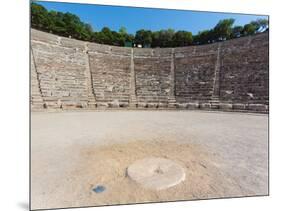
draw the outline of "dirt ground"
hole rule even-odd
[[[267,153],[268,145],[267,134],[268,130],[267,115],[186,111],[181,112],[173,111],[109,111],[105,112],[80,112],[32,113],[31,152],[31,185],[32,209],[120,204],[167,201],[261,195],[268,195]],[[169,159],[179,164],[185,169],[186,177],[185,181],[173,187],[159,191],[155,191],[143,188],[128,177],[126,173],[127,167],[135,161],[149,157],[160,157]],[[102,193],[96,193],[92,189],[100,185],[106,188]]]

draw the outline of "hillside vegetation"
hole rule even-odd
[[[268,19],[260,19],[251,22],[243,26],[234,26],[235,19],[224,19],[219,21],[214,28],[202,31],[195,35],[188,31],[182,30],[176,31],[172,29],[165,29],[157,31],[154,31],[143,29],[138,30],[134,35],[127,33],[126,27],[121,27],[119,31],[114,31],[107,27],[105,27],[100,31],[95,31],[91,25],[80,20],[80,19],[77,15],[67,12],[66,13],[54,11],[49,11],[41,5],[33,2],[31,4],[31,27],[40,30],[62,36],[74,38],[76,39],[104,44],[119,46],[131,46],[134,44],[138,45],[139,43],[143,47],[178,47],[192,45],[197,45],[211,43],[231,39],[263,32],[269,29]]]

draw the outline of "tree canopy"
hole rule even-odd
[[[152,32],[150,30],[146,30],[142,29],[143,30],[138,30],[135,35],[134,42],[137,44],[142,44],[140,45],[145,46],[150,47],[152,43]]]
[[[37,29],[62,36],[69,37],[81,40],[117,46],[124,46],[128,43],[139,45],[139,43],[143,47],[178,47],[192,45],[197,45],[211,43],[231,39],[263,32],[269,30],[269,24],[267,19],[258,19],[242,26],[233,26],[235,21],[234,19],[226,19],[220,20],[214,28],[201,31],[197,34],[193,36],[191,32],[182,30],[176,31],[172,29],[165,29],[157,31],[154,31],[143,29],[138,30],[134,35],[128,33],[125,27],[121,27],[118,32],[114,31],[107,27],[102,28],[102,30],[98,32],[93,29],[91,25],[80,20],[80,18],[76,15],[68,12],[64,13],[45,9],[42,5],[32,2],[31,5],[31,27]]]

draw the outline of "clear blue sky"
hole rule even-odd
[[[48,2],[36,1],[49,10],[74,13],[84,22],[91,24],[95,31],[99,31],[106,26],[113,30],[118,31],[123,26],[127,29],[128,33],[134,34],[138,29],[145,29],[154,31],[158,30],[171,28],[175,30],[183,30],[190,31],[194,34],[196,34],[200,31],[212,28],[216,25],[219,20],[227,18],[234,18],[235,22],[234,25],[243,25],[259,18],[267,18],[267,16],[262,16],[238,14],[224,13],[203,12],[189,11],[175,10],[159,9],[139,8],[115,6],[106,6],[90,4],[69,3],[55,2]]]

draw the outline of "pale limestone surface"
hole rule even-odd
[[[33,209],[40,208],[52,208],[148,202],[198,199],[262,195],[268,195],[268,115],[239,113],[192,111],[102,111],[93,112],[33,112],[31,116],[31,205]],[[182,166],[185,170],[187,179],[175,186],[162,190],[156,191],[143,188],[130,179],[126,174],[126,170],[133,162],[150,157],[160,157],[172,160]],[[92,188],[98,185],[104,185],[106,190],[99,194],[93,193]]]
[[[185,180],[185,172],[183,168],[178,164],[168,159],[156,157],[152,157],[150,158],[146,158],[136,161],[128,167],[127,172],[129,177],[136,182],[146,188],[157,190],[167,189],[168,188],[176,185]]]

